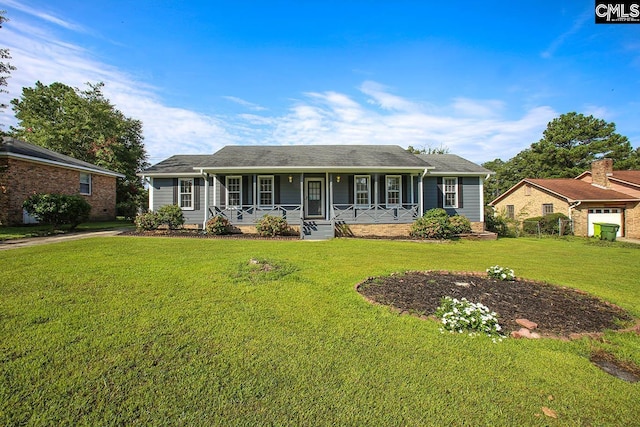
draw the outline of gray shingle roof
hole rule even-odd
[[[493,173],[493,172],[483,167],[461,157],[453,154],[418,154],[417,156],[435,168],[429,173],[436,174],[447,174],[451,173],[458,174],[471,174],[480,175]]]
[[[422,161],[398,146],[384,145],[313,145],[311,146],[226,146],[213,155],[210,167],[352,167],[356,168],[363,167],[393,167],[406,168],[415,167],[419,169],[425,166]]]
[[[367,169],[371,170],[396,168],[400,170],[423,170],[430,167],[430,172],[454,173],[483,175],[491,172],[486,169],[456,155],[414,155],[399,146],[389,145],[313,145],[309,146],[225,146],[213,155],[175,155],[146,169],[142,174],[149,175],[193,174],[198,169],[217,170],[263,170],[283,168],[304,170],[305,169]]]
[[[0,143],[0,156],[17,157],[30,159],[36,161],[41,161],[47,163],[52,163],[71,168],[90,171],[95,173],[115,176],[124,177],[122,174],[67,156],[42,147],[9,137],[3,137]]]
[[[174,155],[146,169],[143,173],[151,175],[157,173],[165,174],[188,173],[193,173],[195,172],[194,168],[204,167],[209,165],[213,156],[210,154],[208,155]]]

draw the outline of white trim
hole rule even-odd
[[[228,208],[241,208],[242,204],[242,175],[234,175],[232,176],[226,176],[225,179],[225,206]],[[239,204],[230,205],[230,201],[229,194],[230,193],[229,188],[229,179],[239,179],[239,191],[237,192],[239,195]],[[232,192],[236,194],[236,191]]]
[[[195,210],[195,191],[194,193],[195,185],[194,178],[187,178],[179,177],[178,180],[178,206],[183,210]],[[185,195],[188,194],[191,196],[191,206],[186,207],[182,206],[182,195]],[[190,192],[182,192],[182,182],[190,182]]]
[[[56,166],[68,169],[91,172],[91,173],[110,176],[121,178],[125,178],[125,175],[117,172],[101,170],[88,167],[74,165],[51,160],[36,158],[30,156],[13,153],[1,153],[0,157],[14,158],[29,161],[35,163],[39,163],[49,165]]]
[[[149,184],[148,189],[149,193],[149,211],[153,211],[154,210],[154,206],[153,202],[154,198],[154,179],[153,177],[149,177]]]
[[[403,202],[402,197],[403,193],[402,182],[402,175],[385,175],[385,203],[387,207],[397,207],[402,206]],[[389,201],[389,185],[388,178],[397,178],[399,182],[399,187],[397,191],[398,193],[398,203],[390,204]]]
[[[203,230],[206,229],[206,223],[208,219],[209,203],[209,175],[205,173],[203,177],[204,179],[204,192],[205,190],[204,199],[204,209]]]
[[[458,181],[458,177],[454,177],[448,176],[450,177],[443,177],[442,182],[442,189],[443,199],[442,204],[443,208],[458,208],[458,199],[459,195],[458,186],[459,182]],[[455,196],[455,201],[453,205],[447,205],[447,194],[451,194],[451,192],[447,192],[447,180],[454,180],[454,187],[455,189],[453,193]]]
[[[275,204],[275,180],[274,175],[257,175],[257,198],[256,203],[259,207],[264,208],[272,208]],[[266,179],[271,181],[271,191],[262,191],[261,185],[262,179]],[[261,199],[262,194],[270,194],[271,203],[267,204],[263,204]]]
[[[354,175],[354,206],[359,207],[371,207],[371,175]],[[358,185],[358,178],[367,178],[367,196],[368,204],[358,204],[358,193],[357,189]]]
[[[80,172],[79,175],[79,194],[88,196],[92,195],[92,174],[90,173],[84,172]],[[88,185],[89,187],[88,192],[83,192],[82,189],[82,184],[87,185],[87,183],[83,183],[82,179],[83,175],[87,176],[88,178]]]
[[[484,222],[485,220],[485,210],[484,189],[484,182],[485,180],[481,177],[479,177],[479,189],[480,211],[480,222]]]

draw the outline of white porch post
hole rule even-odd
[[[154,179],[153,177],[149,177],[149,188],[148,186],[149,192],[148,191],[149,199],[149,211],[153,211],[154,209],[154,202],[153,204],[154,196]]]
[[[304,200],[304,173],[300,173],[300,207],[301,205],[300,214],[300,219],[302,223],[304,216],[305,205]]]
[[[209,203],[209,174],[205,173],[203,174],[205,183],[204,187],[205,191],[204,206],[205,204],[203,223],[203,230],[206,229],[206,224],[208,219]]]
[[[333,220],[333,197],[334,193],[333,188],[333,182],[335,174],[334,175],[333,173],[329,175],[330,179],[328,182],[329,182],[329,199],[328,197],[329,203],[329,211],[328,218],[329,220]]]
[[[423,185],[424,177],[428,171],[424,170],[426,171],[419,177],[418,186],[418,190],[419,208],[418,217],[421,217],[424,213],[424,200]]]

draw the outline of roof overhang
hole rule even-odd
[[[270,167],[263,166],[259,167],[199,167],[193,168],[201,175],[205,173],[214,174],[262,173],[274,174],[283,173],[281,174],[293,173],[362,173],[383,172],[388,173],[392,172],[401,173],[412,173],[419,174],[425,172],[425,167],[419,167],[367,166],[356,167],[350,166],[340,167],[342,166],[286,166]]]
[[[126,178],[125,175],[120,173],[76,165],[45,159],[38,158],[21,154],[13,153],[0,153],[0,158],[12,158],[27,161],[34,163],[42,164],[59,167],[67,169],[89,172],[96,174],[115,177],[118,178]]]

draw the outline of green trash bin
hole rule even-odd
[[[594,232],[593,237],[600,239],[601,237],[601,227],[602,223],[595,223],[593,224],[594,228]]]
[[[600,223],[601,235],[600,239],[610,241],[612,242],[616,240],[616,236],[619,229],[620,225],[616,224]]]

